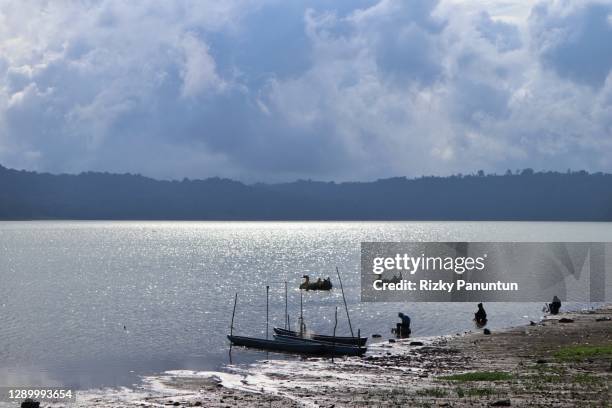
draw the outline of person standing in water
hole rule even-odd
[[[555,295],[553,298],[552,304],[551,302],[549,305],[549,310],[551,314],[555,315],[559,313],[561,306],[561,302],[559,298]]]
[[[475,320],[477,324],[482,326],[486,324],[487,322],[487,315],[482,303],[478,303],[478,310],[475,314],[475,316],[474,320]]]

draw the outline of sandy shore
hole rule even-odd
[[[595,311],[566,313],[528,326],[512,328],[486,335],[481,332],[458,336],[422,339],[423,345],[410,344],[414,339],[373,345],[367,357],[338,359],[333,362],[322,359],[306,359],[300,362],[273,360],[256,364],[247,368],[230,367],[230,373],[210,373],[177,371],[146,379],[141,390],[108,390],[82,396],[76,405],[86,407],[182,406],[231,407],[388,407],[411,406],[429,407],[440,406],[545,406],[556,407],[597,406],[612,407],[610,388],[612,381],[612,306]]]
[[[303,362],[300,370],[293,370],[296,364],[288,362],[272,362],[252,368],[259,373],[234,373],[243,377],[238,386],[223,378],[210,378],[206,386],[196,374],[190,381],[184,377],[167,378],[168,382],[182,383],[185,389],[196,387],[200,389],[204,398],[198,401],[207,406],[230,407],[245,406],[278,407],[307,406],[335,407],[362,406],[506,406],[612,406],[610,390],[612,379],[612,307],[596,311],[572,313],[551,317],[531,326],[513,328],[488,335],[474,333],[462,336],[439,338],[428,341],[422,346],[410,345],[411,340],[375,347],[374,355],[361,359],[345,359],[333,364],[327,361],[311,360]],[[448,377],[466,372],[473,373],[469,376]],[[183,402],[188,406],[197,403],[192,400]]]

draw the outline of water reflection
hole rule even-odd
[[[286,325],[284,281],[289,282],[287,293],[289,318],[294,327],[300,315],[299,284],[303,275],[335,277],[335,266],[340,266],[353,328],[367,335],[379,332],[386,339],[399,310],[407,312],[412,318],[412,337],[461,332],[472,329],[474,304],[404,304],[359,302],[359,251],[361,241],[468,240],[612,241],[612,230],[604,223],[365,223],[119,222],[0,222],[0,384],[46,384],[69,385],[79,388],[133,384],[143,375],[178,369],[216,370],[228,363],[228,338],[234,293],[240,292],[240,303],[236,312],[234,330],[236,334],[265,338],[266,295],[265,286],[269,285],[269,328]],[[343,308],[342,295],[338,289],[325,292],[304,292],[304,320],[314,332],[332,333],[335,307]],[[500,303],[487,305],[491,328],[537,320],[541,315],[541,304]],[[295,358],[241,349],[230,352],[231,364],[242,364],[265,358]],[[348,321],[339,312],[337,335],[349,335]]]

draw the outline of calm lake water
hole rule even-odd
[[[296,324],[299,313],[299,283],[303,274],[332,278],[336,285],[335,266],[341,270],[354,328],[361,328],[363,334],[380,333],[387,336],[399,310],[407,312],[413,317],[413,336],[448,334],[474,329],[471,320],[476,305],[457,303],[389,303],[359,304],[359,251],[361,241],[612,241],[612,227],[605,223],[459,222],[47,222],[0,222],[0,385],[61,385],[85,388],[134,384],[142,376],[178,369],[219,370],[229,362],[228,333],[235,291],[239,293],[234,334],[265,336],[265,286],[270,285],[270,327],[284,324],[284,280],[289,282],[289,306],[292,324]],[[339,306],[339,333],[349,333],[339,289],[328,293],[306,293],[304,297],[305,318],[308,327],[317,331],[332,332],[334,307]],[[541,303],[491,303],[486,305],[492,328],[521,324],[541,318]],[[232,363],[248,363],[265,357],[265,353],[233,349]],[[575,309],[589,305],[571,304]]]

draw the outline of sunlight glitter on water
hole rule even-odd
[[[13,384],[16,378],[24,385],[43,382],[84,388],[131,385],[145,377],[172,370],[217,371],[228,364],[228,333],[234,292],[239,293],[235,324],[236,334],[265,336],[265,286],[270,284],[270,327],[284,325],[284,281],[289,281],[289,307],[291,322],[295,327],[299,313],[299,283],[303,274],[334,279],[336,265],[340,268],[354,328],[366,335],[377,333],[388,335],[399,310],[409,313],[413,320],[413,335],[424,336],[461,332],[471,329],[474,304],[368,304],[359,302],[359,255],[361,241],[411,241],[415,240],[474,241],[612,241],[612,231],[606,223],[371,222],[107,222],[45,221],[41,222],[0,222],[0,372],[0,384]],[[350,331],[342,309],[342,298],[338,289],[327,293],[305,293],[304,311],[307,327],[318,332],[331,332],[335,306],[339,307],[338,333],[346,334]],[[488,305],[492,328],[525,323],[541,316],[541,304],[500,303]],[[234,364],[247,364],[260,360],[263,354],[255,351],[244,351],[234,356]]]

